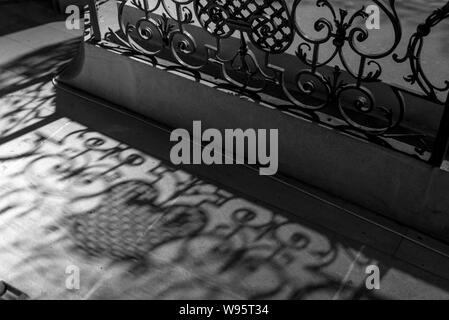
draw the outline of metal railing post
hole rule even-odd
[[[95,41],[101,41],[101,33],[98,16],[98,12],[96,2],[96,0],[89,0],[89,5],[88,3],[89,8],[90,22],[92,33],[93,34],[92,39]]]
[[[435,140],[433,151],[430,160],[430,164],[436,167],[440,167],[445,159],[447,152],[449,148],[449,93],[444,107],[443,114],[441,120],[436,139]]]

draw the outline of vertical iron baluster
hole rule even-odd
[[[364,73],[366,62],[366,58],[365,56],[361,56],[360,65],[359,63],[359,68],[356,81],[357,81],[356,83],[357,87],[360,87],[362,83]]]
[[[181,32],[184,32],[183,25],[184,23],[182,13],[182,7],[180,3],[176,3],[176,12],[178,23],[178,27]]]
[[[145,12],[145,17],[148,21],[149,17],[149,10],[150,12],[147,0],[143,0]]]
[[[90,17],[91,29],[93,34],[92,39],[95,41],[101,41],[101,33],[99,23],[97,6],[96,5],[96,0],[90,0],[89,3],[89,13]]]
[[[314,73],[316,72],[319,56],[320,43],[319,45],[319,43],[315,43],[313,46],[313,57],[311,69],[311,72]]]
[[[431,165],[436,167],[440,167],[445,159],[449,146],[449,94],[448,94],[440,124],[434,146],[433,150],[432,155],[429,161]]]

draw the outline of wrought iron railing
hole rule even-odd
[[[364,7],[351,13],[335,6],[331,0],[316,0],[316,7],[328,10],[330,17],[320,17],[313,24],[313,31],[302,27],[303,0],[293,0],[289,2],[282,0],[118,0],[118,12],[119,30],[110,30],[103,38],[98,23],[97,9],[94,0],[90,1],[91,41],[117,44],[134,54],[149,58],[158,63],[162,59],[190,72],[211,74],[217,83],[218,88],[229,90],[259,100],[265,100],[265,96],[275,96],[279,108],[301,113],[315,120],[394,148],[391,139],[407,140],[411,137],[418,137],[413,149],[421,158],[439,167],[448,151],[449,138],[449,80],[443,85],[436,85],[426,76],[421,57],[426,39],[437,25],[449,17],[449,2],[431,14],[426,21],[419,25],[410,40],[405,55],[397,53],[402,37],[401,22],[395,6],[395,0],[371,0],[388,20],[391,43],[386,46],[377,46],[377,52],[365,50],[364,45],[369,41],[370,33],[364,26],[368,16]],[[444,111],[436,135],[430,137],[406,125],[408,103],[404,95],[410,94]],[[405,78],[408,83],[420,87],[419,95],[381,81],[383,71],[381,61],[391,57],[395,64],[409,63],[411,71]],[[449,71],[449,60],[446,65]]]

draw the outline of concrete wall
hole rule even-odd
[[[279,168],[282,173],[373,211],[443,240],[449,241],[449,173],[432,167],[421,161],[329,128],[318,125],[288,113],[222,92],[202,83],[162,70],[139,61],[90,44],[85,44],[79,59],[60,80],[69,85],[137,112],[171,127],[191,129],[193,120],[202,120],[204,130],[209,127],[221,129],[230,128],[279,128]]]

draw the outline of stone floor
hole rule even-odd
[[[50,79],[76,54],[81,32],[67,32],[62,20],[37,2],[28,2],[27,9],[39,13],[29,22],[18,6],[2,7],[0,15],[18,14],[14,29],[0,31],[0,278],[28,294],[33,299],[184,299],[246,299],[251,298],[288,299],[449,299],[449,251],[446,245],[309,188],[286,180],[262,179],[246,167],[220,168],[201,167],[173,168],[167,162],[169,134],[163,127],[122,112],[90,97],[81,96],[67,88],[54,86]],[[380,290],[368,291],[365,285],[366,267],[377,265],[381,273]],[[69,280],[76,267],[80,272],[80,288],[72,291]],[[220,181],[230,181],[225,187]]]

